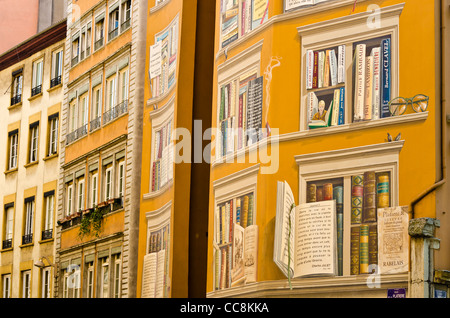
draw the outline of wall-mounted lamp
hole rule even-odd
[[[39,259],[39,260],[34,263],[34,267],[35,266],[41,269],[45,267],[47,267],[46,266],[43,260],[45,259],[48,263],[50,266],[54,267],[55,273],[54,277],[55,276],[56,278],[58,273],[58,269],[57,265],[52,263],[47,257],[44,256]]]

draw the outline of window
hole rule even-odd
[[[91,24],[92,23],[88,23],[86,33],[86,45],[85,43],[86,49],[86,57],[90,55],[91,51],[92,32]]]
[[[78,186],[77,191],[77,211],[81,211],[84,210],[84,179],[82,178],[80,178],[77,183]]]
[[[23,271],[21,272],[22,284],[22,298],[30,298],[31,296],[31,286],[30,288],[31,282],[31,271],[29,270],[25,271]]]
[[[34,96],[41,93],[42,91],[43,68],[43,58],[42,58],[34,62],[33,61],[32,79],[32,83],[31,96]]]
[[[173,176],[173,143],[171,139],[172,137],[172,119],[171,117],[167,124],[155,131],[155,137],[152,152],[153,150],[152,167],[152,191],[156,191],[164,187],[168,182],[172,180]]]
[[[53,236],[53,226],[54,208],[55,204],[54,195],[54,191],[50,191],[46,193],[44,193],[44,204],[45,209],[44,218],[44,226],[42,234],[42,240],[51,239]]]
[[[42,278],[41,282],[42,286],[41,291],[42,298],[51,298],[50,290],[51,290],[50,284],[51,282],[51,268],[49,267],[42,269]]]
[[[223,48],[231,43],[259,26],[270,17],[268,15],[269,0],[229,0],[222,2],[221,8],[221,47]]]
[[[39,130],[39,122],[36,122],[30,125],[29,148],[29,158],[28,163],[32,163],[37,161],[38,159],[38,150]]]
[[[109,20],[109,30],[108,39],[109,41],[113,39],[118,36],[119,32],[119,8],[117,3],[117,7],[115,4],[111,9],[110,7]]]
[[[48,121],[48,134],[49,138],[48,143],[48,156],[50,156],[58,153],[58,141],[59,121],[59,113],[49,116]]]
[[[125,0],[127,1],[123,1],[121,7],[121,16],[122,14],[121,23],[121,32],[122,32],[130,27],[131,23],[131,0]]]
[[[67,185],[66,209],[66,216],[71,215],[73,211],[73,183],[71,183]]]
[[[100,259],[100,267],[101,265],[100,274],[100,294],[101,298],[108,298],[110,297],[109,293],[110,279],[110,270],[109,257],[105,257]]]
[[[244,284],[256,282],[256,275],[257,259],[252,258],[253,252],[244,254],[242,242],[246,242],[245,249],[249,251],[256,251],[257,247],[251,245],[251,241],[258,242],[258,231],[256,223],[257,209],[257,180],[259,169],[259,164],[258,164],[217,180],[213,184],[215,213],[214,214],[214,249],[213,253],[214,257],[213,269],[214,275],[213,286],[214,290],[221,290],[229,288],[237,284]],[[231,267],[227,259],[234,259]]]
[[[104,42],[104,13],[103,13],[96,18],[95,23],[95,33],[94,50],[98,50],[99,48],[103,46]]]
[[[218,81],[217,120],[216,152],[215,154],[216,158],[222,158],[237,151],[253,144],[262,139],[262,113],[263,91],[263,77],[258,75],[259,73],[262,42],[259,42],[223,64],[219,68]]]
[[[114,283],[113,292],[113,298],[120,298],[121,290],[121,261],[120,257],[121,255],[120,253],[118,254],[112,255],[114,266],[114,270],[113,285]]]
[[[22,101],[23,81],[23,76],[22,69],[19,70],[14,72],[13,73],[12,87],[11,102],[11,106],[19,103]]]
[[[72,56],[71,65],[72,67],[78,63],[79,62],[80,46],[80,41],[79,32],[77,35],[73,37],[72,44]]]
[[[25,216],[24,221],[25,219],[24,230],[24,235],[22,238],[22,244],[28,244],[32,243],[33,239],[33,222],[35,206],[34,197],[30,197],[25,199]]]
[[[79,112],[78,116],[79,116],[78,122],[81,124],[80,127],[85,126],[88,124],[88,94],[86,93],[87,94],[83,94],[79,99],[80,103],[79,108]]]
[[[105,182],[104,186],[105,192],[105,201],[109,200],[113,198],[113,167],[111,166],[107,168],[105,172]]]
[[[178,16],[164,30],[155,36],[155,45],[150,48],[150,56],[155,57],[160,64],[158,67],[159,71],[154,74],[151,79],[151,84],[152,96],[155,97],[161,96],[169,91],[169,89],[173,87],[176,79],[177,58],[178,44]],[[156,49],[156,52],[152,51]]]
[[[102,102],[101,86],[102,85],[97,85],[93,88],[92,97],[92,107],[91,114],[90,131],[92,131],[100,127],[101,125]]]
[[[117,181],[118,188],[117,192],[119,198],[123,198],[125,189],[125,162],[123,161],[121,161],[118,166],[118,183]]]
[[[12,246],[13,231],[14,223],[14,207],[12,203],[10,204],[5,205],[4,224],[5,224],[4,231],[2,246],[3,249],[11,248]]]
[[[128,69],[126,69],[119,72],[120,82],[120,86],[119,99],[122,103],[128,101],[128,78],[129,80],[128,73]]]
[[[117,100],[116,81],[116,77],[115,75],[107,79],[107,105],[106,109],[109,110],[111,110],[115,105],[116,107]]]
[[[95,207],[98,203],[98,173],[93,173],[91,179],[91,207]]]
[[[61,84],[62,80],[63,62],[63,48],[56,50],[52,55],[52,64],[51,75],[50,88],[54,87],[60,84]]]
[[[399,17],[403,8],[402,4],[380,8],[379,17],[383,28],[375,28],[370,25],[370,11],[355,16],[329,20],[323,23],[308,25],[297,28],[302,40],[302,83],[301,88],[302,102],[300,126],[300,130],[304,130],[344,125],[381,119],[391,117],[388,107],[388,103],[398,92],[399,73],[398,52],[398,35]],[[338,31],[340,36],[335,36]]]
[[[14,169],[17,168],[18,160],[18,146],[19,134],[18,130],[14,130],[14,131],[9,132],[9,140],[8,161],[8,170]]]
[[[2,297],[5,298],[10,298],[11,296],[11,274],[5,274],[3,275],[2,276]]]
[[[69,125],[70,123],[70,127],[69,131],[72,132],[76,130],[77,128],[77,110],[76,99],[69,104],[69,115],[70,120]]]
[[[297,156],[296,160],[299,167],[299,203],[314,202],[326,200],[336,200],[337,248],[337,274],[343,276],[364,274],[371,273],[378,261],[377,218],[377,208],[398,206],[398,173],[399,153],[403,145],[403,141],[384,144],[373,145],[314,154],[306,156]]]
[[[88,269],[87,272],[87,298],[94,298],[94,266],[93,262],[90,262],[86,264]]]

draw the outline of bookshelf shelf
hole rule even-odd
[[[343,87],[345,87],[345,83],[342,83],[332,86],[317,88],[311,89],[307,89],[307,92],[325,92],[330,91],[330,94],[336,89]]]

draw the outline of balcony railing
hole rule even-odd
[[[86,57],[90,55],[90,46],[86,48]]]
[[[51,229],[47,230],[42,231],[42,240],[44,240],[51,239],[53,236],[53,230]]]
[[[21,102],[21,94],[20,94],[13,96],[11,99],[11,105],[13,105],[17,104]]]
[[[83,50],[80,54],[80,61],[84,59],[85,55],[85,53]]]
[[[131,24],[131,20],[129,17],[128,19],[124,21],[121,25],[121,32],[122,32],[128,28],[129,28]]]
[[[60,75],[56,77],[52,79],[51,78],[50,84],[50,88],[54,87],[60,84],[61,84],[61,75]]]
[[[12,239],[5,239],[7,240],[3,240],[2,245],[2,249],[4,249],[11,248],[12,246]]]
[[[127,100],[122,101],[122,102],[103,114],[103,123],[104,125],[109,122],[117,118],[121,115],[127,112],[128,100]]]
[[[31,96],[34,96],[40,94],[42,91],[42,85],[38,85],[38,86],[32,88],[31,91]]]
[[[102,45],[103,47],[103,42],[104,38],[102,36],[101,38],[97,40],[94,44],[94,50],[96,50],[100,48]]]
[[[96,118],[91,121],[90,122],[90,132],[91,132],[97,129],[101,126],[101,116],[100,116]]]
[[[85,124],[80,127],[67,135],[66,138],[66,145],[67,145],[82,137],[87,134],[88,130],[88,124]]]
[[[78,63],[79,57],[78,55],[76,56],[73,58],[72,57],[71,64],[72,67]]]
[[[115,29],[111,30],[108,34],[108,41],[109,41],[117,36],[119,32],[119,28],[117,26]]]
[[[27,244],[32,243],[33,239],[33,234],[27,234],[23,236],[22,237],[22,244]]]

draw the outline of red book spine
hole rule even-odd
[[[313,74],[313,80],[312,87],[313,89],[318,88],[318,52],[314,52],[314,57]]]

